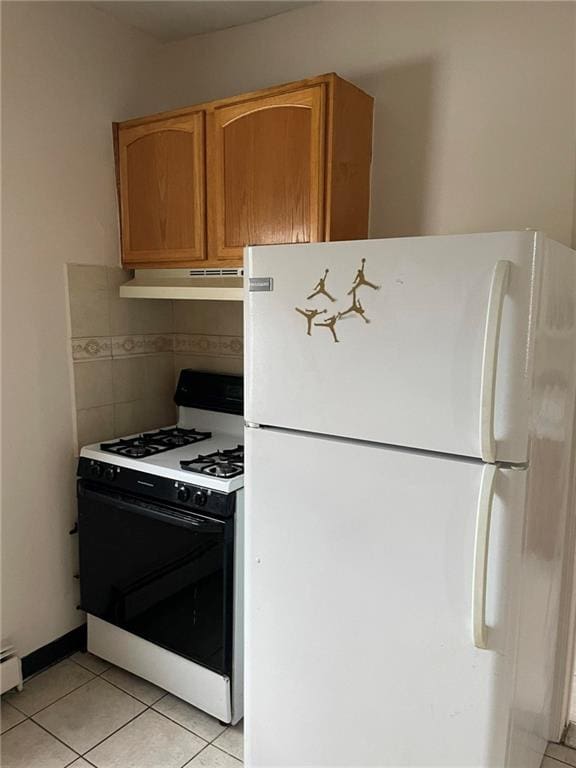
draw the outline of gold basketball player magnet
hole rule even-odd
[[[335,302],[336,300],[327,290],[325,285],[327,276],[329,272],[329,268],[325,269],[323,277],[321,277],[316,285],[314,286],[313,291],[306,299],[309,300],[321,295],[326,296],[331,302]]]
[[[366,259],[362,257],[360,266],[356,272],[350,290],[345,294],[352,297],[351,304],[329,316],[316,321],[317,317],[328,313],[326,308],[319,309],[315,307],[294,307],[295,311],[304,317],[306,321],[305,331],[307,336],[312,336],[313,327],[326,328],[330,331],[333,342],[338,343],[339,339],[336,330],[336,324],[342,320],[357,318],[362,319],[366,325],[371,321],[366,315],[366,311],[357,294],[360,289],[367,288],[376,291],[382,287],[370,281],[365,275]],[[306,303],[325,299],[334,304],[338,300],[329,291],[326,284],[330,269],[326,268],[323,275],[314,286],[311,293],[305,299]]]

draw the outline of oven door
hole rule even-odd
[[[86,612],[222,674],[231,673],[234,518],[224,521],[104,489],[86,481],[78,481],[81,605]]]

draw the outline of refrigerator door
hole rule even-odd
[[[527,461],[529,417],[529,380],[531,360],[531,310],[537,252],[543,237],[533,232],[507,232],[490,234],[413,238],[251,248],[247,249],[248,276],[246,298],[246,417],[249,422],[474,457],[516,463]]]
[[[504,470],[478,462],[272,430],[246,429],[247,472],[246,633],[246,765],[251,766],[345,766],[490,768],[506,766],[514,679],[517,596],[522,531],[525,470]]]

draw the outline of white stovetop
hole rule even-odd
[[[168,450],[155,455],[139,459],[127,457],[102,450],[99,443],[86,446],[81,449],[80,456],[109,464],[163,477],[171,478],[177,481],[225,492],[231,492],[244,486],[244,475],[226,479],[184,470],[180,466],[180,461],[187,461],[195,458],[200,454],[204,455],[219,450],[232,449],[243,443],[242,424],[242,417],[197,412],[192,409],[181,409],[178,425],[170,425],[165,428],[177,426],[212,431],[212,438],[193,444]],[[223,427],[228,427],[229,431],[219,431]],[[141,433],[125,437],[134,437]],[[152,433],[157,430],[147,430]],[[109,439],[108,443],[116,441]]]

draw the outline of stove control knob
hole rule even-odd
[[[206,492],[202,490],[197,490],[194,495],[194,501],[195,505],[200,506],[204,506],[207,501],[207,496]]]
[[[101,464],[96,462],[91,465],[90,470],[91,474],[94,478],[98,478],[102,477],[103,473],[103,468]]]
[[[104,476],[106,480],[111,481],[115,480],[116,475],[114,467],[107,467],[104,472]]]
[[[189,500],[190,496],[190,490],[186,486],[182,486],[178,489],[177,496],[178,500],[182,502],[186,502]]]

